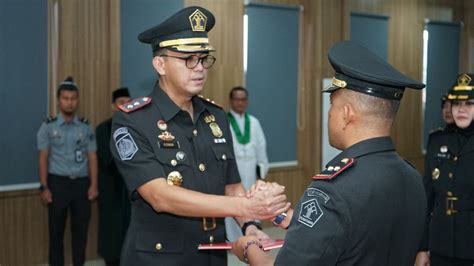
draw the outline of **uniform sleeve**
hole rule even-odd
[[[423,178],[423,182],[425,190],[427,202],[427,207],[425,223],[423,235],[422,239],[420,244],[419,251],[428,251],[429,235],[429,226],[431,218],[431,214],[433,210],[434,202],[434,197],[432,185],[431,169],[430,162],[430,157],[434,154],[435,150],[433,139],[433,135],[430,135],[428,140],[426,156],[425,157],[425,166]]]
[[[257,162],[258,164],[262,164],[264,167],[264,175],[265,177],[268,173],[268,160],[266,146],[266,141],[264,133],[262,128],[258,120],[256,118],[255,121],[255,129],[256,145],[257,153],[256,151],[257,157]]]
[[[124,180],[127,186],[129,193],[135,192],[139,187],[152,180],[158,178],[164,178],[165,174],[163,168],[154,155],[151,145],[146,138],[143,133],[139,131],[128,114],[121,112],[115,112],[112,124],[112,136],[110,144],[110,149],[113,157],[118,169]]]
[[[95,152],[97,149],[96,140],[94,132],[91,125],[87,125],[87,135],[88,141],[87,148],[87,152]]]
[[[50,143],[49,132],[47,123],[45,123],[43,122],[38,132],[37,133],[37,147],[39,151],[41,150],[45,150],[49,149]]]
[[[230,129],[229,122],[226,115],[225,114],[224,119],[225,120],[223,124],[225,129],[228,141],[227,145],[231,151],[232,156],[233,158],[232,160],[228,160],[227,172],[226,174],[227,180],[226,184],[233,184],[240,183],[241,181],[240,175],[238,169],[235,157],[234,147],[233,142],[232,133]]]
[[[291,223],[285,238],[285,242],[276,259],[275,265],[336,265],[338,259],[344,251],[345,244],[348,240],[349,232],[351,232],[351,219],[349,210],[346,202],[337,191],[330,183],[323,181],[314,181],[313,186],[307,189],[298,203],[295,208]]]

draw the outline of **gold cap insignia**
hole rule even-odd
[[[332,84],[336,86],[341,88],[345,88],[347,85],[347,84],[344,80],[340,80],[334,77],[333,76],[332,83]]]
[[[461,86],[468,86],[471,80],[471,77],[468,75],[464,73],[458,77],[458,85]]]
[[[202,12],[198,9],[196,9],[189,17],[190,24],[193,31],[205,31],[206,28],[207,18],[204,14],[203,12]]]

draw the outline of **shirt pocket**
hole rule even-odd
[[[217,144],[212,146],[212,150],[214,155],[217,162],[218,167],[220,167],[220,172],[221,170],[225,177],[226,176],[228,168],[229,162],[235,160],[234,154],[232,153],[230,148],[226,145],[221,145]]]
[[[167,231],[138,231],[136,235],[135,242],[136,240],[135,247],[137,251],[155,253],[181,253],[184,248],[184,237],[182,232],[177,231],[173,232]]]
[[[155,155],[157,159],[163,168],[165,175],[166,179],[170,173],[177,171],[183,178],[183,182],[181,186],[183,187],[187,187],[187,183],[188,179],[192,177],[192,171],[190,165],[190,158],[187,153],[180,149],[173,149],[159,148],[155,150]]]
[[[64,145],[65,141],[65,135],[61,133],[58,131],[54,131],[50,133],[50,135],[51,145],[56,147],[60,147]]]
[[[75,137],[75,143],[77,148],[81,148],[82,149],[86,147],[88,143],[88,139],[89,140],[86,133],[84,132],[79,132]]]

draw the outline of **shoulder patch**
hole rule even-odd
[[[202,95],[198,95],[198,97],[202,99],[205,102],[207,102],[222,109],[224,108],[220,105],[216,103],[214,103],[216,102],[208,98],[204,98],[204,96]]]
[[[329,166],[320,173],[314,176],[313,177],[314,180],[328,180],[332,179],[354,164],[355,160],[352,158],[345,158],[335,165]]]
[[[404,161],[413,168],[416,169],[415,165],[405,158],[403,158]]]
[[[43,121],[46,123],[50,123],[58,119],[57,118],[56,116],[50,116],[48,117]]]
[[[151,98],[149,97],[140,97],[120,106],[119,107],[120,110],[126,113],[130,113],[139,109],[151,103]]]
[[[89,124],[89,120],[84,117],[80,117],[79,120],[80,121],[86,124]]]

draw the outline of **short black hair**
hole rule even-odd
[[[74,91],[78,93],[79,92],[77,84],[76,84],[71,76],[68,76],[63,82],[62,81],[58,87],[57,92],[57,98],[59,98],[61,93],[61,91],[67,90],[68,91]]]
[[[247,90],[243,87],[241,86],[237,86],[233,88],[232,88],[229,94],[229,98],[232,99],[233,99],[233,93],[236,91],[244,91],[246,95],[247,99],[249,95],[249,94]]]

